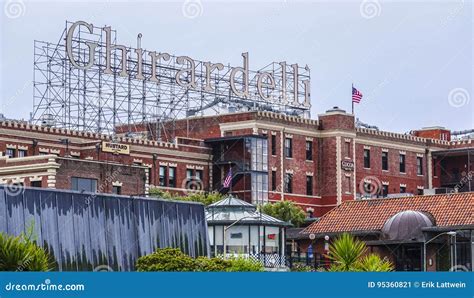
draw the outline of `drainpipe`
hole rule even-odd
[[[284,199],[284,190],[285,192],[284,185],[285,178],[284,173],[284,160],[285,158],[284,153],[284,149],[285,143],[284,145],[285,137],[285,129],[284,126],[280,132],[281,133],[280,140],[280,147],[281,145],[280,152],[280,157],[281,163],[280,161],[281,183],[281,201],[285,200]]]

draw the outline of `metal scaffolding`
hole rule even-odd
[[[192,66],[187,60],[178,62],[176,56],[170,56],[168,61],[162,59],[156,63],[156,73],[159,83],[149,80],[152,75],[152,65],[150,51],[143,50],[142,60],[144,80],[136,79],[139,62],[134,48],[127,47],[128,52],[126,61],[127,77],[120,76],[123,62],[119,50],[112,51],[112,74],[105,74],[106,64],[106,32],[100,27],[93,27],[92,34],[85,26],[77,26],[72,39],[72,53],[77,63],[84,65],[89,62],[87,42],[97,44],[94,53],[94,64],[87,70],[75,67],[68,57],[66,46],[66,37],[68,30],[73,23],[68,21],[58,43],[34,41],[34,105],[31,119],[33,123],[82,131],[115,134],[120,126],[120,133],[133,134],[145,127],[154,132],[159,140],[163,123],[191,116],[219,114],[229,112],[262,110],[279,112],[308,118],[310,107],[294,103],[294,70],[292,66],[280,63],[271,63],[257,72],[249,70],[249,96],[240,97],[233,93],[230,87],[230,75],[232,68],[229,64],[221,70],[214,70],[211,75],[213,88],[211,92],[205,90],[206,78],[205,62],[194,60],[195,77],[198,88],[188,88],[177,84],[176,77],[179,71]],[[270,102],[262,99],[257,90],[257,75],[263,72],[272,73],[277,88],[272,88],[267,85],[261,86],[262,93],[278,95]],[[309,67],[299,67],[297,96],[300,103],[306,97],[304,81],[310,79]],[[235,77],[236,82],[243,85],[244,79],[243,72]],[[112,29],[112,44],[117,46],[117,33]],[[183,81],[189,82],[190,74],[186,72],[180,76]],[[140,48],[141,34],[137,38],[137,48]],[[286,77],[286,86],[282,86],[283,76]]]

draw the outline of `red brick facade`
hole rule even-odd
[[[227,143],[224,155],[233,160],[241,158],[246,146],[239,138],[258,136],[267,140],[268,201],[293,200],[305,210],[318,217],[345,201],[360,197],[380,194],[384,188],[391,194],[404,192],[417,194],[423,190],[447,185],[441,178],[457,169],[459,176],[447,175],[452,179],[460,179],[473,169],[473,163],[462,153],[456,156],[440,155],[439,152],[473,148],[471,141],[450,141],[449,131],[437,128],[415,131],[410,134],[400,134],[355,127],[354,116],[336,108],[318,116],[318,120],[305,119],[268,112],[249,112],[200,117],[192,117],[164,124],[159,141],[126,137],[126,127],[119,127],[116,139],[112,140],[110,136],[37,126],[24,123],[7,121],[0,123],[0,151],[4,154],[14,154],[16,158],[3,157],[0,161],[0,179],[7,183],[18,177],[29,179],[22,169],[17,167],[15,171],[6,172],[5,159],[18,164],[32,165],[38,161],[31,158],[40,154],[51,154],[62,157],[69,156],[78,161],[60,159],[58,172],[61,176],[52,187],[69,188],[70,177],[77,175],[84,177],[95,176],[101,181],[111,172],[110,164],[135,166],[127,177],[123,177],[122,192],[132,194],[147,193],[148,186],[179,193],[186,192],[190,175],[195,178],[200,172],[203,176],[197,187],[206,191],[218,190],[230,165],[216,164],[215,139],[235,137],[240,146],[238,150]],[[249,174],[240,179],[236,179],[231,191],[248,201],[252,200],[252,183]],[[128,145],[130,152],[125,154],[103,152],[102,141]],[[134,132],[152,138],[156,138],[155,124],[148,124]],[[364,150],[370,151],[370,167],[364,167]],[[44,187],[48,187],[48,173],[36,172],[44,181]],[[291,144],[291,157],[286,156],[285,139]],[[291,175],[291,192],[285,191],[285,181]],[[387,171],[382,168],[382,157],[387,154]],[[404,158],[404,171],[400,170],[400,155]],[[308,161],[306,149],[308,145],[311,150]],[[111,193],[111,187],[107,186],[102,191]],[[166,175],[160,178],[160,166]],[[21,149],[26,157],[19,158]],[[214,139],[214,145],[210,145],[208,139]],[[170,178],[174,168],[175,178]],[[81,165],[74,171],[75,164]],[[81,164],[80,159],[89,163]],[[373,185],[369,190],[365,185]]]

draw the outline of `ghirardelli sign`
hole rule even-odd
[[[310,109],[310,92],[309,69],[306,65],[303,69],[296,64],[289,65],[285,62],[271,63],[272,67],[256,71],[249,70],[250,58],[248,53],[242,53],[242,66],[226,66],[222,63],[216,63],[199,61],[187,56],[173,56],[168,53],[142,49],[142,35],[138,34],[136,48],[115,43],[114,32],[110,26],[100,28],[84,21],[76,21],[67,28],[66,37],[66,45],[67,57],[72,67],[88,72],[93,69],[101,75],[105,75],[149,82],[159,85],[172,85],[176,87],[212,95],[218,98],[227,96],[232,100],[253,100],[270,106],[274,104],[306,111]]]

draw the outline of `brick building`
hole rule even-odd
[[[3,183],[18,183],[35,186],[40,179],[42,187],[70,188],[77,189],[78,179],[101,192],[114,192],[120,184],[122,195],[147,194],[150,186],[182,194],[190,189],[230,192],[251,203],[264,203],[268,201],[293,200],[312,217],[319,217],[345,201],[365,197],[389,196],[402,193],[418,194],[439,191],[444,188],[470,191],[473,165],[471,154],[474,150],[473,140],[451,141],[450,131],[436,127],[401,134],[356,127],[354,116],[334,107],[314,120],[270,112],[243,112],[209,116],[192,117],[159,124],[149,123],[131,131],[126,127],[117,127],[115,137],[28,124],[23,122],[5,121],[0,123],[0,150],[3,154],[0,164],[0,178]],[[231,168],[233,176],[231,189],[222,188],[222,183]],[[114,168],[123,168],[118,178],[106,180],[114,172]]]
[[[317,222],[313,223],[301,232],[303,236],[299,242],[300,249],[305,252],[311,244],[316,266],[325,266],[328,260],[323,256],[327,254],[327,245],[343,233],[349,233],[366,243],[368,252],[377,254],[390,260],[397,271],[473,271],[474,239],[474,193],[470,192],[380,199],[347,201],[327,213]]]

